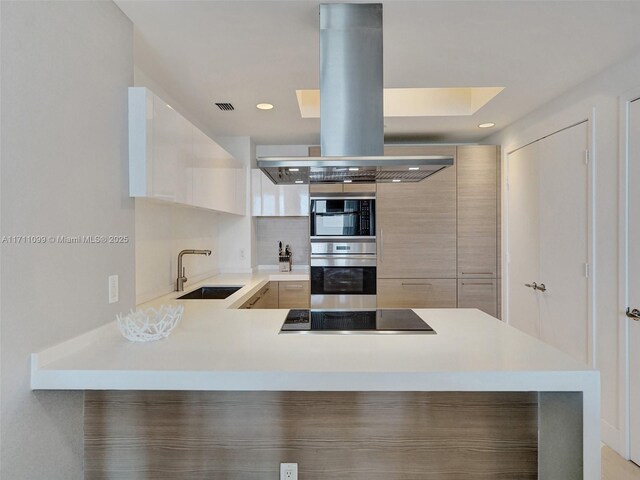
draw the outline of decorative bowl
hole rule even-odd
[[[117,314],[117,324],[120,331],[124,337],[133,342],[146,342],[158,340],[168,336],[181,320],[184,310],[184,305],[162,305],[159,309],[151,308],[135,311],[131,310],[129,314]]]

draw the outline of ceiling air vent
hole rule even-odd
[[[219,109],[223,111],[233,111],[234,109],[233,105],[230,103],[215,103],[216,107],[217,105]]]

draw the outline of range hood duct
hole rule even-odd
[[[258,157],[258,166],[275,184],[320,183],[407,181],[419,181],[453,163],[453,157],[437,156],[384,156],[383,63],[382,4],[339,4],[320,4],[320,49],[321,157]]]

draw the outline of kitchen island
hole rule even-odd
[[[149,458],[148,450],[115,467],[105,460],[105,439],[111,435],[122,440],[123,432],[105,425],[105,418],[126,418],[124,430],[140,439],[154,432],[162,437],[149,440],[160,452],[195,451],[197,459],[179,459],[171,463],[175,468],[205,470],[214,478],[259,478],[277,471],[279,461],[300,462],[301,479],[336,478],[337,474],[322,474],[322,452],[336,441],[337,450],[327,452],[342,468],[351,472],[346,478],[488,478],[600,479],[599,432],[599,373],[555,349],[475,309],[422,309],[414,311],[436,331],[436,335],[279,335],[287,310],[241,310],[233,309],[271,278],[267,275],[247,280],[246,287],[226,300],[180,300],[186,306],[183,321],[167,339],[147,344],[133,344],[122,338],[114,322],[32,356],[32,389],[88,390],[85,400],[85,460],[90,478],[103,478],[108,468],[142,469],[139,458]],[[166,475],[150,466],[155,478],[180,477],[168,465]],[[164,423],[152,427],[158,419],[180,418],[173,431]],[[126,441],[108,455],[129,453]],[[132,434],[129,425],[140,423],[148,428]],[[361,453],[360,457],[344,457],[345,449]],[[176,299],[176,293],[157,300],[161,303]],[[478,427],[489,436],[474,436]],[[366,418],[375,422],[364,425],[362,415]]]

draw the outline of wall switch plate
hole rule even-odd
[[[119,301],[119,279],[118,275],[112,275],[108,277],[108,294],[109,304],[115,303]]]
[[[280,480],[298,480],[298,463],[280,463]]]

